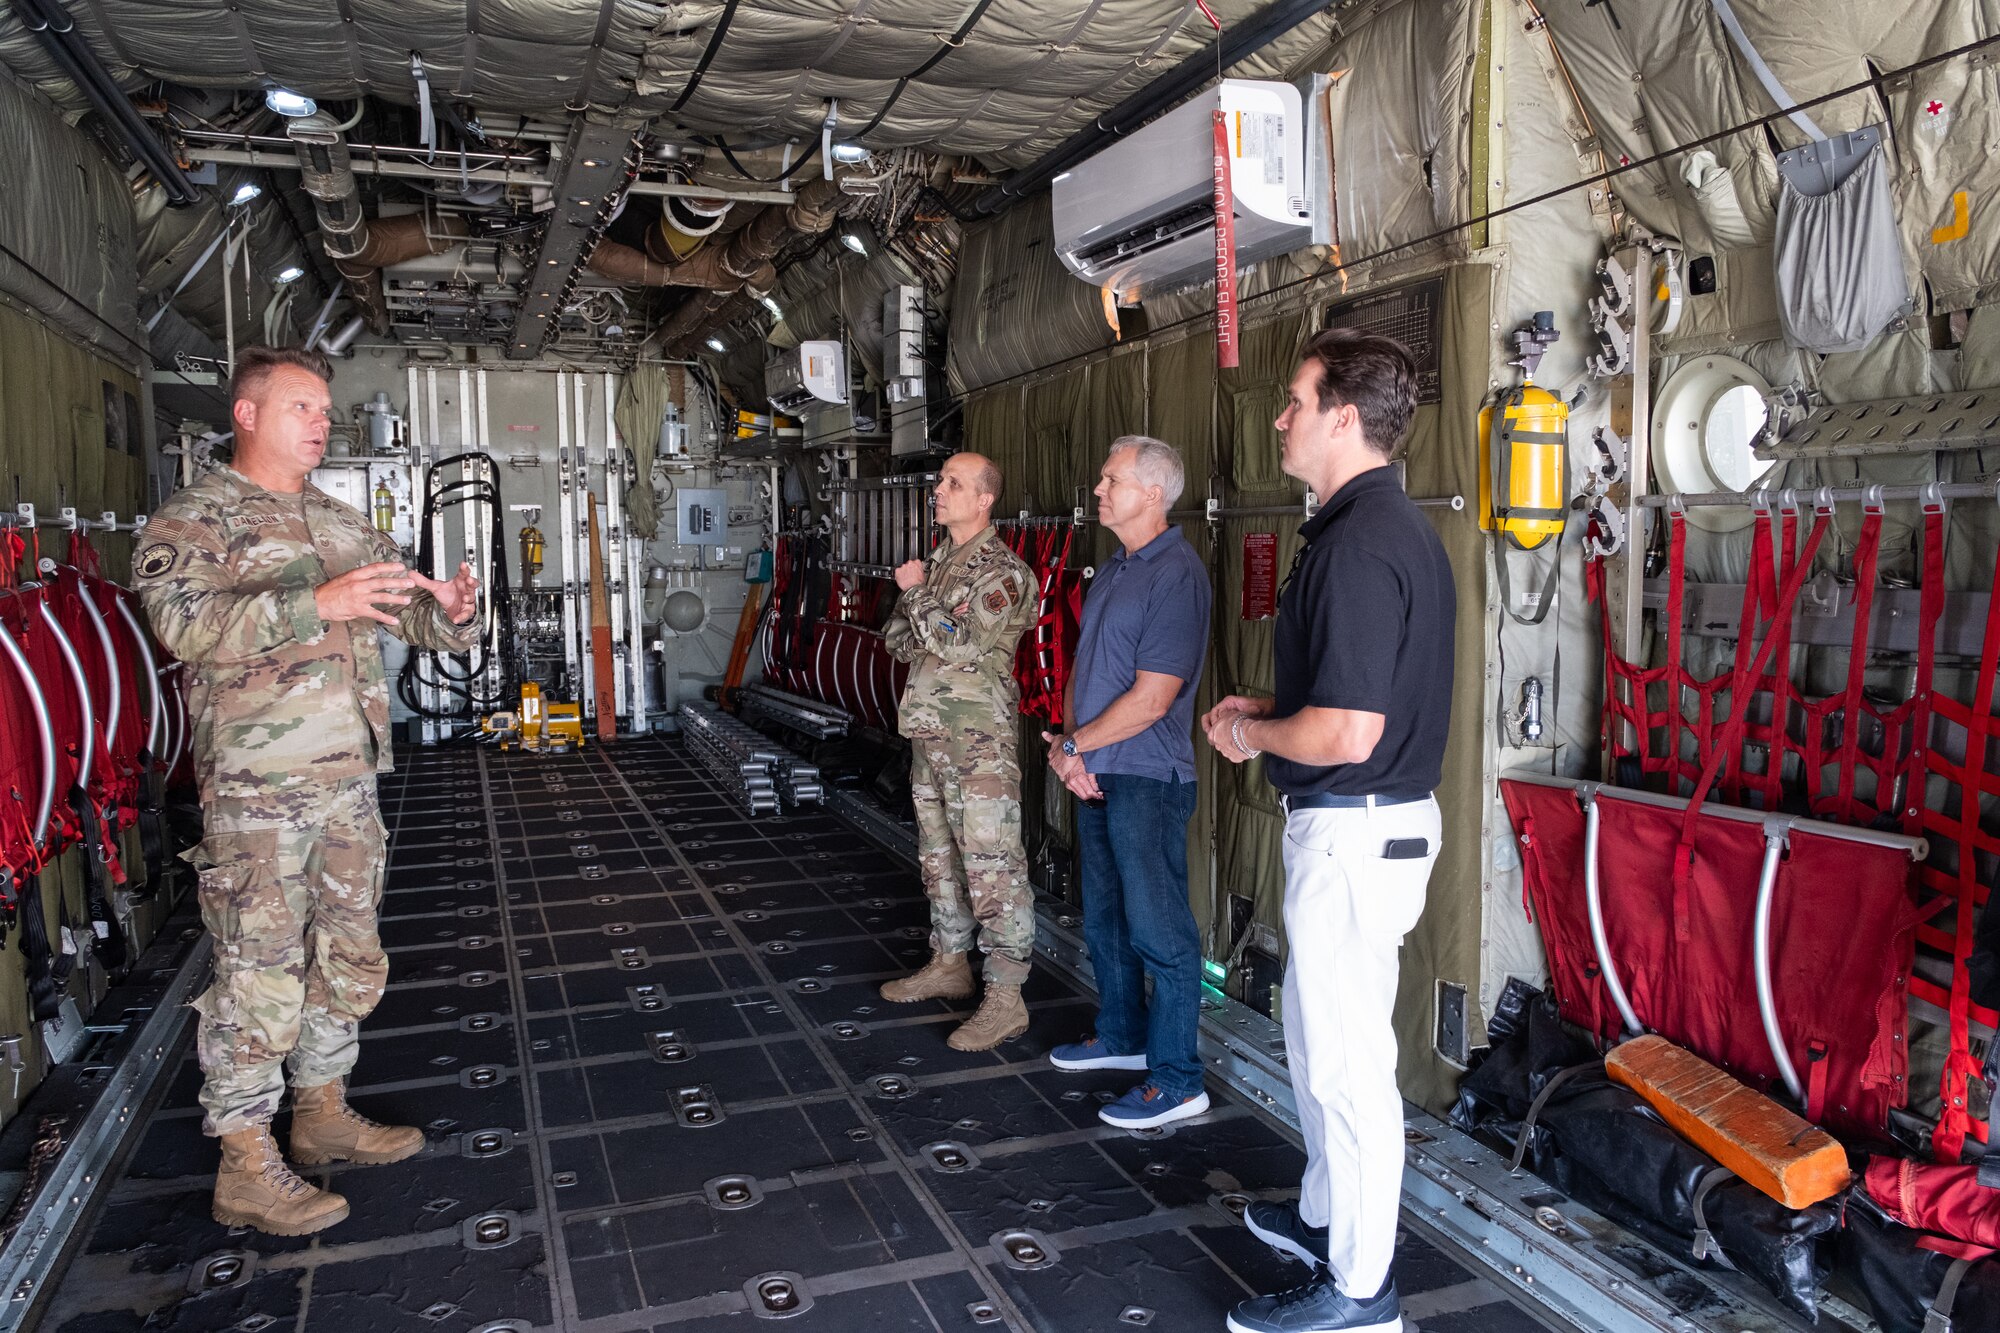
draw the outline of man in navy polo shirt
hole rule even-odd
[[[1449,727],[1455,586],[1443,545],[1388,466],[1413,416],[1417,374],[1408,350],[1388,338],[1330,329],[1310,339],[1278,421],[1284,472],[1307,483],[1324,503],[1301,530],[1303,545],[1280,597],[1273,641],[1275,699],[1225,697],[1203,720],[1210,742],[1231,763],[1266,754],[1266,774],[1284,798],[1285,922],[1289,947],[1283,1006],[1286,1049],[1307,1157],[1298,1206],[1260,1201],[1246,1209],[1246,1223],[1261,1239],[1316,1269],[1307,1286],[1241,1303],[1227,1320],[1233,1333],[1294,1333],[1403,1327],[1391,1271],[1405,1148],[1393,1018],[1401,940],[1419,919],[1442,831],[1436,788]]]
[[[1079,799],[1078,833],[1083,866],[1084,931],[1099,991],[1100,1009],[1093,1037],[1051,1051],[1056,1068],[1148,1070],[1138,1085],[1099,1112],[1104,1122],[1129,1129],[1148,1128],[1202,1114],[1210,1108],[1195,1047],[1201,984],[1201,945],[1188,898],[1186,827],[1196,802],[1192,732],[1195,696],[1207,647],[1211,591],[1204,563],[1165,515],[1184,490],[1184,467],[1174,447],[1143,435],[1115,440],[1096,488],[1099,520],[1119,538],[1122,547],[1096,576],[1085,599],[1074,674],[1065,698],[1066,735],[1047,734],[1050,767]],[[1150,1006],[1143,985],[1148,973],[1154,978]]]

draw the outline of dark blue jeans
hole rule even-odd
[[[1185,1098],[1202,1091],[1202,1069],[1196,1049],[1201,980],[1200,940],[1189,901],[1185,831],[1197,801],[1195,784],[1116,774],[1098,775],[1104,801],[1078,805],[1078,830],[1083,872],[1084,930],[1100,996],[1096,1037],[1114,1054],[1147,1053],[1151,1081],[1172,1098]],[[1143,985],[1150,972],[1154,988],[1149,1007]]]

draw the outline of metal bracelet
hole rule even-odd
[[[1261,755],[1262,751],[1254,748],[1248,743],[1245,732],[1247,725],[1252,719],[1245,715],[1240,714],[1232,721],[1230,734],[1232,742],[1246,759],[1253,759]]]

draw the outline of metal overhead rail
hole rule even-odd
[[[546,188],[552,185],[545,162],[512,155],[468,154],[468,163],[482,157],[508,165],[456,167],[456,154],[450,159],[441,158],[434,164],[375,155],[415,151],[392,145],[350,144],[354,174],[410,179],[479,182]],[[771,189],[744,189],[641,178],[633,182],[627,193],[638,196],[727,199],[733,202],[791,204],[798,198],[790,191]],[[192,162],[250,166],[295,173],[299,168],[295,153],[280,149],[275,142],[268,148],[188,145],[187,155]],[[252,136],[228,136],[227,143],[241,143]]]
[[[548,340],[621,191],[636,173],[632,131],[579,119],[561,157],[541,246],[524,283],[515,327],[504,352],[508,359],[525,360],[537,357]]]
[[[1915,501],[1936,505],[1948,500],[2000,500],[2000,483],[1937,483],[1851,487],[1786,488],[1781,490],[1762,488],[1746,492],[1718,492],[1653,494],[1633,498],[1635,507],[1674,510],[1705,507],[1747,507],[1763,512],[1802,511],[1802,500],[1827,511],[1839,503],[1861,503],[1876,507],[1888,502]]]
[[[69,11],[57,0],[12,0],[12,6],[24,25],[34,35],[63,74],[82,92],[116,136],[151,173],[159,179],[172,206],[192,205],[201,193],[153,132],[77,28]]]

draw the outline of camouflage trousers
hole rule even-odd
[[[968,952],[976,945],[986,954],[984,973],[987,982],[1019,986],[1029,974],[1035,926],[1023,841],[1019,798],[1020,770],[1012,742],[970,745],[958,741],[914,739],[911,787],[918,825],[921,874],[931,906],[931,948],[940,953]]]
[[[294,1086],[316,1086],[347,1075],[358,1057],[358,1026],[383,995],[389,966],[376,929],[387,842],[372,775],[331,784],[296,788],[255,799],[217,798],[205,803],[205,841],[184,855],[199,868],[199,908],[215,944],[213,985],[193,1003],[199,1015],[197,1051],[205,1082],[200,1096],[208,1134],[231,1133],[269,1122],[277,1111],[288,1069]]]

